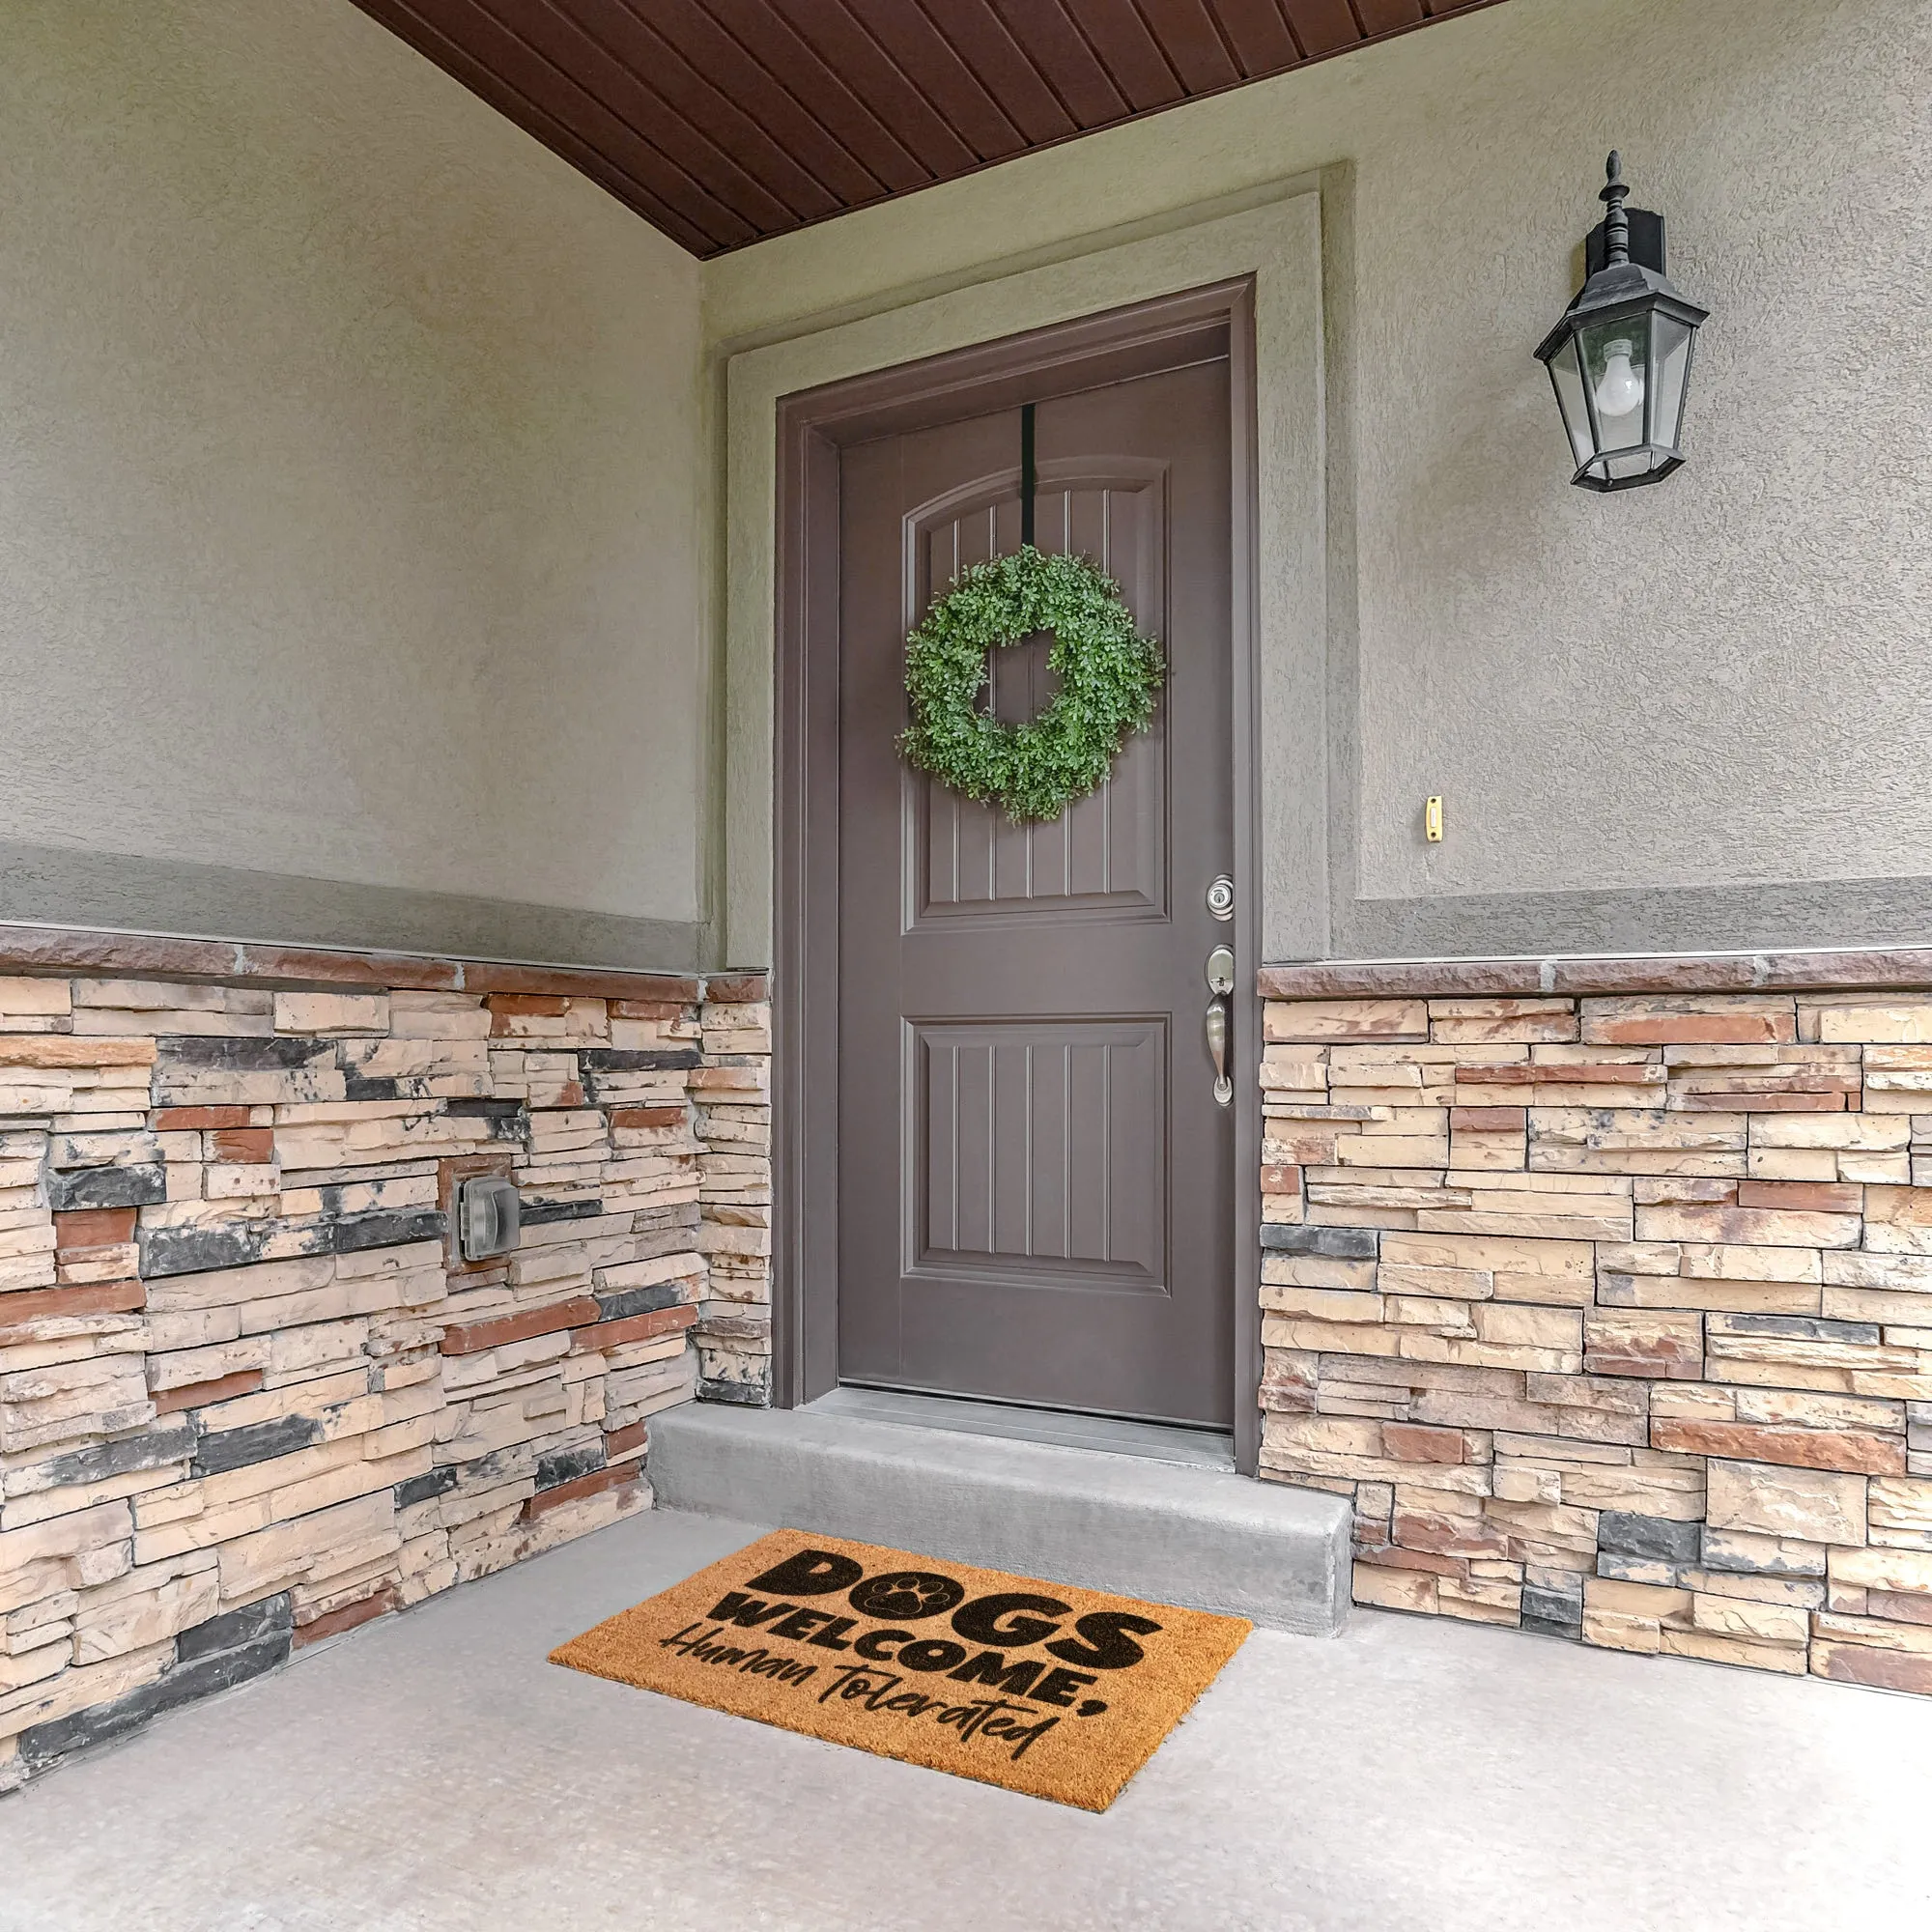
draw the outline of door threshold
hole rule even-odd
[[[1234,1445],[1232,1433],[1017,1406],[973,1399],[844,1384],[806,1406],[809,1412],[1059,1446],[1222,1471],[1234,1469]]]

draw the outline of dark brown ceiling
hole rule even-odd
[[[1069,138],[1484,6],[1495,0],[356,0],[367,12],[688,249],[707,257]]]

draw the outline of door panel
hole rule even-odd
[[[989,909],[1006,921],[1026,910],[1055,920],[1074,908],[1112,916],[1135,906],[1157,916],[1165,910],[1166,718],[1158,710],[1150,731],[1127,740],[1106,785],[1047,826],[1014,826],[995,808],[969,800],[927,778],[907,788],[919,820],[912,834],[922,861],[915,890],[919,920],[970,917]],[[1105,467],[1065,463],[1044,466],[1036,495],[1036,542],[1042,550],[1088,554],[1120,582],[1130,608],[1140,612],[1165,610],[1166,464],[1124,461]],[[906,519],[912,612],[923,612],[963,568],[1018,547],[1018,479],[1002,479],[992,502],[982,488],[913,512]],[[994,655],[989,708],[1006,722],[1018,723],[1043,709],[1059,690],[1046,663],[1050,639],[1042,637]]]
[[[914,1130],[923,1136],[923,1187],[916,1198],[916,1245],[906,1272],[963,1271],[1006,1283],[1160,1290],[1166,1255],[1164,1137],[1155,1127],[1166,1114],[1167,1028],[1161,1020],[1138,1022],[955,1022],[912,1026]]]
[[[839,1349],[843,1379],[1221,1425],[1232,1417],[1233,1113],[1214,1104],[1204,1032],[1206,953],[1228,933],[1205,912],[1207,884],[1233,865],[1228,366],[1222,359],[1038,404],[1036,542],[1094,556],[1119,582],[1142,628],[1160,638],[1170,668],[1151,729],[1125,744],[1106,785],[1048,826],[1019,827],[901,764],[904,635],[961,567],[1018,545],[1018,411],[861,443],[841,455],[839,803]],[[991,703],[1003,719],[1029,717],[1053,696],[1044,638],[995,653]]]

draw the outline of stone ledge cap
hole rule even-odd
[[[1261,996],[1279,999],[1512,997],[1868,989],[1882,991],[1932,986],[1932,947],[1900,947],[1694,954],[1553,955],[1540,957],[1350,960],[1312,961],[1263,966],[1258,975]]]

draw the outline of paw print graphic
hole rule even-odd
[[[853,1588],[848,1597],[850,1605],[863,1615],[896,1622],[918,1621],[950,1611],[963,1600],[964,1588],[952,1577],[930,1573],[905,1572],[881,1575],[867,1579]]]

